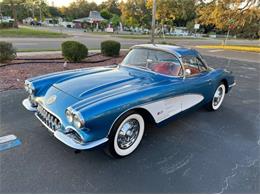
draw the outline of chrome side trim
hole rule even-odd
[[[24,99],[22,103],[25,108],[30,111],[35,112],[36,112],[37,109],[34,107],[32,107],[30,102],[28,98]]]
[[[84,143],[86,144],[81,144],[76,142],[71,138],[65,134],[57,130],[57,131],[54,132],[54,135],[55,137],[66,145],[75,149],[81,150],[90,149],[102,144],[108,141],[108,138],[103,138],[95,141]]]
[[[236,82],[232,83],[234,84],[229,85],[229,88],[234,87],[236,84]]]

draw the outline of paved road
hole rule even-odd
[[[34,27],[35,29],[48,30],[48,31],[61,32],[61,31],[72,36],[68,38],[12,38],[0,37],[0,41],[8,41],[13,43],[15,47],[19,50],[31,50],[36,49],[40,50],[47,49],[60,49],[61,43],[67,40],[73,40],[81,42],[85,44],[92,49],[100,49],[100,43],[105,40],[109,40],[111,39],[119,41],[122,45],[123,48],[127,48],[133,45],[138,44],[145,43],[149,42],[149,39],[127,39],[121,38],[111,35],[96,34],[90,33],[86,33],[82,30],[78,29],[71,29],[55,27]],[[222,44],[222,39],[191,39],[179,38],[177,39],[167,39],[166,42],[174,43],[178,45],[189,46],[203,45],[216,44]],[[241,45],[259,45],[260,42],[256,40],[242,40],[238,39],[236,40],[232,39],[234,40],[229,40],[228,44]],[[162,39],[158,40],[158,42],[165,41]]]
[[[100,43],[105,40],[115,40],[120,42],[123,48],[127,48],[133,45],[138,44],[148,43],[150,39],[126,39],[112,36],[108,35],[95,35],[88,33],[81,35],[74,35],[70,37],[66,38],[12,38],[0,37],[0,41],[5,41],[12,42],[15,47],[19,50],[31,50],[36,49],[40,50],[47,49],[60,49],[61,43],[68,40],[73,40],[78,41],[85,44],[91,49],[100,49]],[[166,39],[167,42],[185,46],[207,45],[212,44],[221,44],[222,40],[218,39],[184,39],[178,38],[180,39]],[[259,41],[235,40],[230,40],[229,44],[259,45]],[[163,39],[156,41],[160,43]]]
[[[233,70],[237,80],[237,85],[230,94],[226,96],[222,108],[216,112],[209,112],[204,109],[185,114],[164,125],[147,130],[139,149],[129,157],[119,160],[112,159],[104,154],[101,150],[85,151],[78,154],[49,135],[47,131],[33,115],[22,107],[21,102],[27,95],[21,90],[8,91],[0,93],[1,111],[0,126],[0,135],[15,134],[23,142],[20,146],[0,153],[0,193],[224,193],[260,193],[260,109],[259,101],[260,87],[259,82],[260,64],[238,61],[232,61],[228,64],[226,59],[211,57],[206,57],[207,61],[215,67],[225,67]]]
[[[12,42],[15,47],[19,50],[48,50],[50,49],[59,50],[62,42],[69,40],[73,40],[78,41],[87,45],[89,49],[100,49],[100,43],[105,40],[111,40],[111,39],[119,41],[121,43],[121,47],[125,49],[137,44],[141,44],[146,43],[150,40],[146,39],[126,39],[115,37],[108,35],[93,34],[89,33],[85,33],[81,30],[77,29],[65,29],[66,33],[70,34],[72,36],[68,38],[1,38],[0,36],[0,41],[5,41]],[[232,51],[217,49],[197,49],[202,52],[202,54],[221,57],[228,58],[252,62],[256,62],[260,61],[260,54],[252,52],[246,52]],[[197,45],[220,44],[222,40],[218,39],[173,39],[171,40],[167,39],[167,42],[176,44],[182,46],[188,47],[192,47],[196,48]],[[230,40],[229,44],[252,45],[259,45],[260,42],[255,40]],[[59,28],[54,28],[40,27],[52,31],[59,31]],[[161,40],[156,40],[159,42]]]

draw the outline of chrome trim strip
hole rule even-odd
[[[27,98],[23,100],[22,103],[25,108],[30,111],[35,112],[38,110],[34,107],[32,107],[30,102],[28,98]]]
[[[236,82],[232,83],[234,84],[229,85],[229,89],[230,88],[236,85]]]
[[[80,144],[76,142],[71,138],[65,134],[57,130],[57,131],[54,132],[54,135],[55,137],[66,145],[75,149],[81,150],[90,149],[102,144],[108,141],[108,138],[103,138],[95,141],[84,143],[86,144]]]

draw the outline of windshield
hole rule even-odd
[[[166,75],[173,76],[181,76],[183,71],[182,70],[180,62],[177,58],[177,57],[170,53],[158,50],[149,49],[141,48],[137,48],[130,51],[121,64],[124,65],[132,66],[144,69],[147,69],[154,72]]]

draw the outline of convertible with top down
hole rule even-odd
[[[228,93],[235,84],[234,77],[230,71],[223,69],[214,69],[208,66],[201,56],[196,50],[177,46],[167,45],[144,44],[133,46],[122,62],[118,65],[114,65],[102,67],[88,68],[58,72],[53,73],[28,79],[25,82],[25,88],[29,95],[23,102],[25,108],[35,113],[35,115],[48,130],[59,140],[70,147],[79,150],[91,149],[100,145],[104,145],[109,153],[115,157],[123,157],[129,155],[137,148],[141,141],[147,124],[153,122],[158,124],[178,114],[195,106],[200,106],[205,105],[211,110],[215,111],[219,109],[224,99],[226,93]]]

